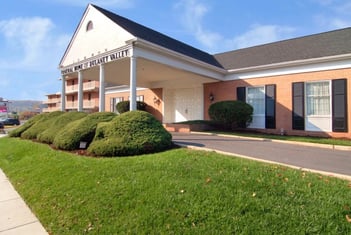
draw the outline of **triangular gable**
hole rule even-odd
[[[93,6],[94,5],[89,4],[83,15],[83,16],[60,62],[60,67],[64,67],[108,51],[125,46],[127,41],[135,38],[134,36],[111,20]]]

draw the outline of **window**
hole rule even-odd
[[[323,81],[321,82],[316,82],[306,83],[306,112],[307,116],[328,116],[331,114],[330,83],[329,81]]]
[[[140,96],[136,96],[136,101],[142,101],[143,103],[144,99],[144,96],[142,95],[138,95]],[[130,96],[128,96],[128,100],[130,100]]]
[[[259,128],[276,129],[276,84],[269,84],[264,86],[254,87],[237,87],[237,100],[245,102],[251,105],[253,109],[252,121],[249,126],[251,128]]]
[[[305,122],[305,130],[314,131],[332,131],[331,102],[331,90],[330,81],[317,81],[315,82],[309,82],[305,83],[305,115],[306,113]]]
[[[86,31],[89,31],[93,29],[93,22],[91,21],[89,21],[86,26]]]
[[[304,83],[305,82],[299,82],[293,83],[292,89],[293,99],[293,111],[292,109],[293,118],[292,127],[296,130],[323,131],[344,132],[348,132],[347,113],[347,79],[343,78],[339,79],[335,79],[330,81],[320,81]]]
[[[332,86],[337,80],[326,80],[322,81],[306,82],[301,82],[293,83],[293,121],[292,125],[293,129],[299,130],[316,131],[326,131],[328,132],[333,130],[336,122],[336,120],[333,124],[333,120],[335,120],[335,114],[333,114],[332,101],[336,98],[332,98],[337,94],[332,93]],[[347,126],[344,122],[344,114],[340,118],[343,128]],[[345,83],[341,79],[341,88],[343,88]],[[335,110],[335,104],[334,107]]]
[[[123,101],[123,97],[112,97],[114,98],[110,98],[110,111],[113,112],[117,112],[116,106],[119,102]]]
[[[259,87],[247,87],[246,100],[246,102],[252,106],[253,108],[252,123],[248,126],[251,128],[265,128],[265,109],[266,111],[265,102],[265,89],[264,85]]]
[[[265,92],[264,87],[248,87],[247,90],[247,103],[251,105],[254,109],[254,115],[264,115],[265,113]]]
[[[144,99],[144,96],[142,95],[138,96],[136,96],[136,101],[142,101],[143,103]]]

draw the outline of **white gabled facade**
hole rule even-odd
[[[60,67],[64,67],[72,65],[100,55],[107,52],[115,50],[116,48],[120,48],[127,45],[126,42],[134,38],[134,36],[116,24],[96,9],[91,5],[89,5],[82,18],[60,63]],[[88,29],[90,23],[92,24],[92,28]]]

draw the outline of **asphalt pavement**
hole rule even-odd
[[[191,148],[214,151],[234,156],[242,157],[265,162],[282,164],[291,167],[334,176],[346,179],[351,180],[351,147],[336,146],[293,142],[281,141],[265,139],[211,134],[197,133],[182,133],[172,132],[173,141],[177,144]]]

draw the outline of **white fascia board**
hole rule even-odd
[[[116,86],[105,88],[105,94],[110,94],[117,93],[128,92],[130,91],[130,87],[127,85],[123,85],[119,86]],[[137,86],[137,91],[146,90],[146,88],[138,87]]]
[[[351,68],[351,57],[345,58],[342,60],[335,60],[337,59],[327,61],[325,60],[314,60],[313,64],[311,60],[304,63],[295,64],[291,63],[289,67],[287,62],[284,66],[271,67],[267,66],[260,66],[260,70],[256,67],[250,71],[251,70],[237,70],[226,76],[224,80],[246,79],[263,77],[284,75],[301,73],[322,71],[340,69]]]
[[[97,55],[92,56],[83,60],[70,64],[65,66],[61,66],[59,69],[62,71],[68,68],[75,67],[73,66],[78,66],[85,63],[105,57],[115,53],[127,50],[130,51],[132,50],[132,46],[130,45],[126,45],[115,49],[104,52]],[[94,66],[87,68],[88,69],[97,66]],[[108,63],[112,62],[110,61],[106,62]],[[78,72],[76,71],[72,72],[74,73]],[[127,58],[125,57],[124,57],[120,59]],[[63,78],[59,78],[60,80]],[[129,54],[128,57],[130,56]],[[87,69],[82,69],[85,70]]]
[[[164,64],[184,70],[202,75],[213,78],[219,80],[223,80],[225,74],[227,74],[227,70],[217,67],[195,59],[177,52],[173,51],[150,42],[137,38],[127,41],[127,43],[131,43],[139,47],[134,47],[134,55],[160,63]]]

